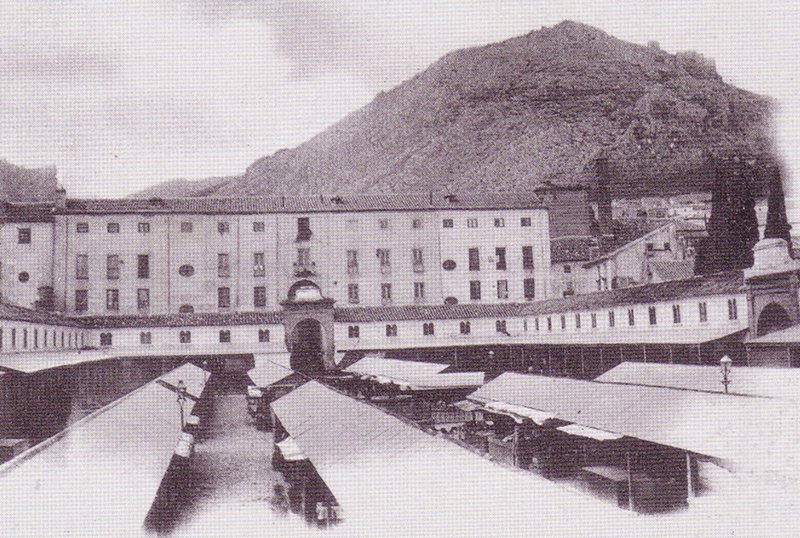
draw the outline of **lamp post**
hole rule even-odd
[[[721,383],[724,385],[725,393],[729,393],[730,375],[731,367],[733,360],[728,356],[726,355],[721,358],[720,362],[722,377]]]
[[[179,407],[180,417],[181,429],[183,429],[185,425],[184,414],[184,404],[186,400],[186,395],[187,389],[185,384],[183,380],[179,380],[176,386],[177,390],[177,402]]]

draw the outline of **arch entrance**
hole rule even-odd
[[[323,353],[322,326],[317,319],[307,318],[297,323],[290,338],[290,365],[293,370],[308,372],[320,372],[324,370]]]
[[[756,335],[761,336],[776,331],[787,328],[792,325],[791,319],[786,310],[781,306],[775,303],[771,303],[762,309],[757,322],[757,330]]]
[[[287,294],[287,299],[282,302],[282,319],[285,330],[287,348],[290,353],[290,365],[293,370],[308,372],[318,372],[335,369],[334,316],[334,300],[323,297],[318,285],[308,280],[300,280],[290,287]]]

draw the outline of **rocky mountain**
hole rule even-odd
[[[29,169],[12,164],[0,158],[0,200],[12,202],[43,202],[52,201],[55,197],[58,186],[56,168]]]
[[[598,155],[607,158],[612,195],[620,197],[710,190],[713,178],[707,162],[718,152],[737,152],[760,157],[768,167],[773,164],[770,134],[771,103],[764,98],[726,84],[717,73],[712,62],[695,53],[669,54],[655,45],[646,47],[622,41],[592,27],[568,21],[506,41],[450,53],[416,76],[377,98],[295,149],[283,150],[254,162],[241,177],[181,186],[182,195],[221,196],[327,193],[331,194],[442,191],[509,191],[534,188],[548,182],[557,185],[592,184],[592,162]],[[177,195],[175,183],[168,185],[170,195]],[[158,188],[149,190],[148,195],[159,195]]]

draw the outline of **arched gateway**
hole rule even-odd
[[[290,287],[287,300],[282,302],[282,320],[285,328],[286,346],[290,353],[290,365],[293,370],[311,373],[335,369],[334,323],[333,308],[334,300],[323,297],[318,286],[309,280],[301,280]]]

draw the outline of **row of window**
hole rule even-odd
[[[121,233],[121,226],[119,222],[108,222],[106,225],[106,233]],[[152,225],[148,222],[137,222],[137,229],[138,233],[150,233]],[[226,221],[221,221],[217,223],[217,229],[220,234],[230,233],[230,223]],[[180,231],[183,233],[191,233],[194,229],[193,222],[189,221],[180,222]],[[76,225],[76,233],[89,233],[90,227],[88,222],[78,222]],[[263,232],[265,228],[264,222],[253,222],[253,232]]]
[[[83,289],[75,290],[75,312],[86,312],[89,308],[89,290]],[[106,310],[111,311],[120,311],[120,289],[106,289]],[[150,308],[150,289],[146,288],[139,288],[136,293],[137,309],[144,312]],[[265,286],[257,286],[253,288],[253,306],[256,308],[264,308],[267,304],[267,294]],[[218,308],[231,308],[231,290],[227,287],[218,288]],[[184,314],[193,313],[195,309],[189,305],[182,305],[180,313]]]
[[[535,297],[535,279],[531,278],[523,279],[523,295],[526,300],[533,300]],[[496,294],[498,299],[509,299],[509,287],[508,280],[497,280],[495,286]],[[348,303],[357,305],[360,301],[360,289],[359,284],[352,283],[348,285]],[[413,298],[415,302],[420,302],[425,300],[425,283],[421,282],[413,282]],[[393,299],[392,283],[381,283],[381,299],[384,304],[390,303]],[[470,281],[470,300],[481,300],[482,296],[481,281]]]
[[[359,265],[358,258],[358,250],[346,250],[346,266],[348,274],[357,274]],[[468,248],[468,270],[473,271],[479,271],[481,267],[479,247]],[[493,261],[497,270],[507,270],[507,249],[503,247],[496,247]],[[534,255],[532,246],[522,246],[522,267],[526,270],[534,270]],[[377,249],[375,254],[383,271],[391,266],[391,249]],[[413,267],[415,272],[424,271],[423,251],[418,247],[411,250]],[[442,263],[445,270],[454,270],[457,266],[456,262],[448,260]]]
[[[65,348],[82,347],[84,344],[84,334],[76,332],[70,332],[60,331],[53,329],[42,329],[34,328],[30,330],[27,328],[18,329],[12,328],[7,331],[0,327],[0,350],[5,348],[12,349],[27,349],[30,347],[34,349],[43,348]]]
[[[115,280],[120,278],[123,261],[119,254],[108,254],[106,258],[106,279]],[[75,274],[77,280],[89,280],[89,254],[77,254],[76,257]],[[231,277],[231,259],[229,253],[217,253],[217,275],[221,278]],[[137,257],[137,278],[142,279],[150,278],[150,255],[140,253]],[[266,258],[264,252],[255,252],[253,256],[253,277],[266,277]],[[424,272],[423,249],[413,248],[411,252],[411,261],[414,272]],[[468,253],[468,267],[470,271],[479,271],[481,266],[480,261],[480,253],[478,248],[469,248]],[[351,275],[358,274],[358,250],[347,250],[347,272]],[[391,266],[391,251],[387,249],[377,249],[376,254],[382,271],[386,272]],[[507,270],[506,248],[498,246],[495,250],[495,269],[500,270]],[[533,250],[531,246],[522,246],[523,270],[533,270],[534,266]],[[299,248],[297,265],[305,267],[312,265],[309,248]],[[181,276],[190,277],[195,273],[193,265],[184,264],[177,269]],[[456,268],[456,263],[449,260],[443,263],[444,270],[452,270]]]
[[[466,218],[466,227],[471,228],[479,228],[479,219],[475,218]],[[454,228],[454,219],[448,218],[442,220],[442,228]],[[520,217],[520,227],[531,227],[531,217]],[[505,218],[493,218],[494,227],[505,227]]]
[[[144,331],[139,333],[139,343],[145,345],[150,345],[153,343],[152,332]],[[109,332],[104,332],[100,334],[100,346],[109,346],[113,345],[113,335]],[[192,339],[191,331],[186,330],[178,332],[178,341],[182,344],[190,344]],[[258,329],[258,343],[266,343],[270,342],[270,331],[267,329]],[[218,337],[220,343],[231,343],[231,330],[219,330]]]
[[[738,309],[736,299],[728,299],[727,303],[728,317],[729,320],[738,320]],[[701,323],[706,323],[708,320],[708,307],[707,302],[702,301],[698,303],[698,318]],[[648,306],[647,324],[653,326],[658,324],[657,310],[655,306]],[[678,324],[682,323],[682,312],[681,305],[672,305],[672,324]],[[627,308],[627,322],[628,326],[636,326],[636,313],[634,308]],[[616,327],[616,314],[614,310],[609,310],[607,313],[608,327]],[[579,330],[582,326],[583,315],[579,313],[574,314],[575,328]],[[590,328],[598,328],[598,317],[597,313],[590,313]],[[567,321],[567,315],[563,313],[560,317],[560,326],[562,330],[566,329]],[[546,317],[546,327],[548,331],[553,329],[552,317]],[[535,318],[535,329],[540,331],[540,322],[539,318]]]
[[[435,324],[432,322],[422,323],[422,336],[431,336],[435,335]],[[395,324],[385,324],[385,337],[394,337],[398,336],[398,326]],[[507,330],[507,320],[496,320],[495,325],[496,332],[510,336]],[[460,334],[465,335],[471,334],[471,321],[461,321],[459,325],[459,330]],[[352,325],[348,327],[348,338],[360,338],[360,326],[356,325]]]
[[[123,261],[119,255],[111,254],[106,256],[106,278],[110,280],[116,280],[120,278]],[[89,254],[78,254],[76,255],[75,276],[77,280],[89,280]],[[150,255],[140,253],[137,257],[137,279],[150,279]],[[218,258],[217,271],[218,277],[225,278],[231,276],[230,256],[226,253],[219,253]],[[253,277],[262,277],[266,276],[265,253],[253,253]],[[178,271],[181,276],[188,277],[194,275],[194,267],[186,264],[181,266]]]
[[[730,320],[734,320],[738,317],[736,299],[728,299],[728,316]],[[435,326],[433,322],[422,323],[422,336],[431,336],[435,334]],[[495,329],[497,333],[508,335],[507,320],[496,320]],[[707,302],[701,302],[697,304],[701,322],[707,322]],[[396,337],[398,333],[397,324],[386,324],[385,329],[385,337]],[[460,321],[459,326],[459,332],[463,335],[471,334],[471,321]],[[351,324],[348,328],[348,338],[360,338],[360,326]],[[680,305],[672,305],[673,323],[681,323],[681,312]],[[648,320],[650,325],[657,325],[656,309],[651,305],[648,309]],[[633,308],[627,310],[628,318],[628,324],[631,326],[635,325],[635,313]],[[615,327],[615,311],[609,310],[608,315],[609,327]],[[591,328],[597,328],[597,313],[590,313]],[[575,328],[581,328],[581,314],[577,313],[575,317]],[[560,315],[561,330],[566,329],[566,315]],[[552,317],[546,317],[547,330],[553,329]],[[540,330],[540,319],[535,317],[535,329]],[[527,321],[524,322],[525,330],[527,330]]]

